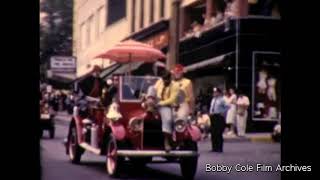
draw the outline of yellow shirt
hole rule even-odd
[[[159,105],[165,106],[169,106],[176,105],[177,100],[179,92],[179,86],[177,83],[173,82],[171,82],[169,86],[164,89],[164,93],[162,98],[163,87],[164,88],[164,84],[162,79],[159,79],[154,86],[154,89],[155,87],[157,93],[156,93],[158,98],[160,99]]]
[[[178,83],[180,88],[184,93],[186,96],[184,100],[184,102],[188,103],[193,110],[194,104],[194,99],[193,88],[191,80],[190,80],[186,78],[183,78],[177,81],[173,81],[177,83]]]

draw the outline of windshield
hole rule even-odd
[[[159,79],[158,77],[146,76],[124,76],[122,77],[121,90],[121,100],[128,100],[133,101],[140,100],[142,96],[146,93],[149,87],[155,84],[155,82]]]

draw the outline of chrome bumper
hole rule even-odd
[[[152,156],[167,157],[190,157],[199,156],[199,153],[195,151],[181,150],[173,150],[168,152],[161,150],[117,150],[117,154],[118,156],[135,157],[148,157]]]

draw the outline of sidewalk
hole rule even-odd
[[[255,142],[273,142],[271,137],[271,133],[247,133],[244,137],[230,136],[224,135],[224,138],[225,142],[250,142],[248,141]],[[55,117],[56,122],[59,124],[68,126],[71,120],[72,116],[70,115],[66,112],[58,112],[56,116]]]
[[[229,136],[225,135],[223,136],[226,143],[227,142],[249,142],[247,141],[256,142],[273,142],[272,138],[271,137],[271,133],[248,133],[244,136],[246,137]]]

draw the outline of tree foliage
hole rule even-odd
[[[73,0],[44,0],[40,2],[40,60],[40,64],[47,64],[51,56],[58,55],[72,56],[72,16]]]

